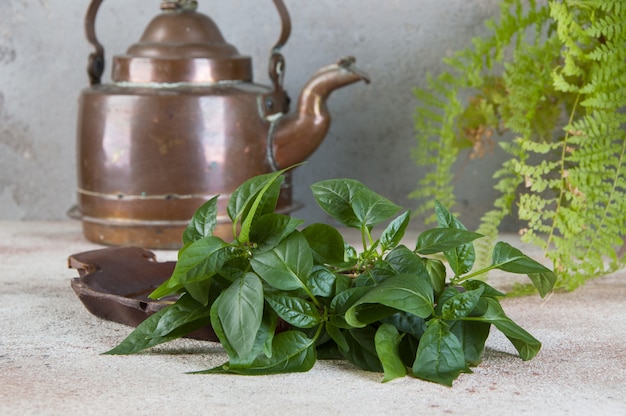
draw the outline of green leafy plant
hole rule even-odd
[[[503,294],[476,278],[492,268],[528,275],[543,296],[551,290],[555,277],[550,270],[508,244],[499,241],[494,247],[492,264],[484,270],[472,271],[475,255],[473,243],[481,235],[469,231],[439,203],[435,208],[439,226],[420,234],[413,249],[401,244],[410,221],[410,212],[399,213],[400,207],[355,180],[347,179],[322,181],[311,186],[312,192],[320,207],[341,224],[361,231],[362,251],[347,245],[339,231],[329,225],[318,223],[303,227],[303,221],[274,212],[282,180],[282,171],[251,178],[232,194],[227,211],[233,223],[233,241],[229,242],[212,235],[217,216],[216,199],[208,201],[195,214],[183,236],[184,244],[172,275],[150,295],[155,299],[178,294],[177,301],[149,317],[108,354],[131,354],[182,336],[210,324],[228,355],[228,363],[199,373],[267,374],[309,371],[318,358],[343,358],[366,370],[384,372],[383,382],[410,374],[419,378],[447,385],[480,361],[491,324],[503,332],[524,360],[532,359],[540,349],[540,342],[506,316],[498,299]],[[377,240],[372,235],[373,226],[389,221]],[[448,260],[452,276],[448,280],[443,258]]]
[[[416,114],[417,148],[415,154],[418,165],[432,167],[412,195],[421,200],[420,212],[430,211],[436,199],[455,210],[454,164],[469,153],[469,160],[483,156],[497,143],[506,153],[506,158],[494,175],[500,196],[494,201],[494,208],[485,214],[477,231],[487,236],[477,246],[478,258],[488,258],[488,250],[497,237],[503,218],[513,215],[526,224],[521,231],[523,241],[537,245],[553,263],[557,278],[556,287],[572,290],[587,280],[613,271],[624,266],[624,237],[626,233],[626,177],[626,4],[621,0],[553,0],[539,4],[533,0],[502,0],[500,18],[487,22],[491,35],[473,40],[473,46],[446,60],[449,70],[429,80],[427,88],[415,91],[419,101]]]

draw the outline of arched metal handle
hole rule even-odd
[[[291,21],[289,13],[283,1],[281,0],[273,0],[273,1],[281,19],[281,33],[279,39],[273,47],[271,51],[269,62],[269,76],[273,84],[276,91],[282,90],[285,67],[285,61],[283,56],[280,52],[280,49],[286,44],[291,32]]]
[[[85,32],[87,39],[93,46],[95,50],[89,56],[88,60],[87,71],[91,86],[96,85],[101,83],[101,79],[105,66],[105,58],[104,49],[98,40],[95,31],[95,19],[100,6],[103,0],[92,0],[87,11],[85,18]]]
[[[94,51],[90,54],[88,60],[87,71],[91,86],[96,85],[101,83],[101,78],[105,68],[105,55],[104,48],[97,38],[95,28],[96,16],[101,4],[104,0],[92,0],[87,11],[84,24],[86,37],[90,44],[94,46]],[[281,32],[278,40],[271,50],[269,66],[269,75],[276,90],[282,89],[282,84],[285,65],[283,57],[279,50],[286,44],[291,32],[291,19],[283,0],[273,0],[275,6],[279,14],[281,21]],[[188,3],[188,0],[180,0],[166,3],[178,3],[184,6],[183,3]]]

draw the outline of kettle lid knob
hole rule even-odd
[[[188,10],[196,10],[197,6],[197,1],[193,0],[179,0],[177,1],[162,1],[161,6],[161,10],[165,11],[166,10],[181,10],[179,9]]]

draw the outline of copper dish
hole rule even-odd
[[[176,299],[175,296],[157,301],[147,297],[150,293],[172,275],[176,261],[157,262],[155,254],[149,250],[133,247],[115,247],[73,254],[68,259],[69,267],[77,270],[80,276],[71,280],[71,286],[88,311],[94,315],[104,319],[136,327],[148,317]],[[219,340],[209,325],[188,335],[189,338],[212,341]]]

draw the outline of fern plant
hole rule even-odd
[[[542,248],[551,261],[558,276],[556,287],[572,290],[590,278],[605,274],[624,266],[623,249],[626,232],[626,4],[621,0],[553,0],[541,5],[534,0],[502,0],[499,19],[486,22],[491,31],[490,37],[474,39],[471,47],[446,60],[449,70],[436,77],[429,77],[427,88],[414,91],[419,101],[416,111],[417,148],[414,153],[417,164],[432,168],[411,196],[420,200],[419,212],[431,210],[436,199],[452,209],[455,205],[453,164],[469,150],[469,159],[483,157],[496,142],[508,155],[494,175],[499,193],[492,210],[483,215],[478,232],[489,237],[477,249],[479,257],[485,258],[485,250],[496,239],[503,218],[515,215],[526,224],[521,238]]]

